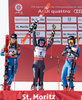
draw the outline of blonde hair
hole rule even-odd
[[[17,51],[18,53],[18,47],[17,38],[15,42],[14,45],[15,43],[15,48]],[[9,50],[11,43],[12,45],[11,39],[12,38],[9,39],[8,50]]]

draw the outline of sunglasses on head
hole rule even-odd
[[[74,40],[69,40],[69,43],[74,43]]]

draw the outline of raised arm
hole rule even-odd
[[[34,47],[37,46],[36,35],[36,30],[34,28],[33,33],[33,45]]]
[[[49,42],[46,48],[48,49],[52,46],[54,39],[55,31],[53,30],[51,34],[51,36],[49,40]]]

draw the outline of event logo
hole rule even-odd
[[[78,24],[78,30],[82,30],[82,24]]]
[[[40,32],[35,33],[38,35],[36,36],[40,36]]]
[[[78,17],[78,23],[82,23],[82,17]]]
[[[38,30],[45,30],[45,24],[38,24],[37,29]]]
[[[29,30],[29,24],[15,24],[15,30]]]
[[[25,16],[23,17],[19,16],[15,16],[14,18],[14,22],[17,23],[29,23],[29,17]]]
[[[68,39],[62,39],[62,45],[68,45],[67,40]]]
[[[15,6],[15,10],[19,12],[22,11],[23,7],[21,4],[16,4]]]
[[[78,36],[81,37],[82,37],[82,32],[78,32]]]
[[[62,24],[62,30],[77,30],[77,25],[75,24]]]
[[[63,21],[62,19],[63,23],[76,23],[76,17],[63,17]]]
[[[77,36],[77,32],[75,31],[71,32],[73,31],[63,31],[63,37],[67,37],[71,35],[72,36],[76,37]]]
[[[60,45],[61,43],[61,39],[54,39],[53,44]]]
[[[46,17],[47,24],[48,23],[61,23],[61,17]]]

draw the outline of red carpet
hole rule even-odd
[[[72,91],[66,91],[68,92],[64,91],[0,91],[0,100],[18,100],[16,99],[21,100],[82,100],[82,92]]]

